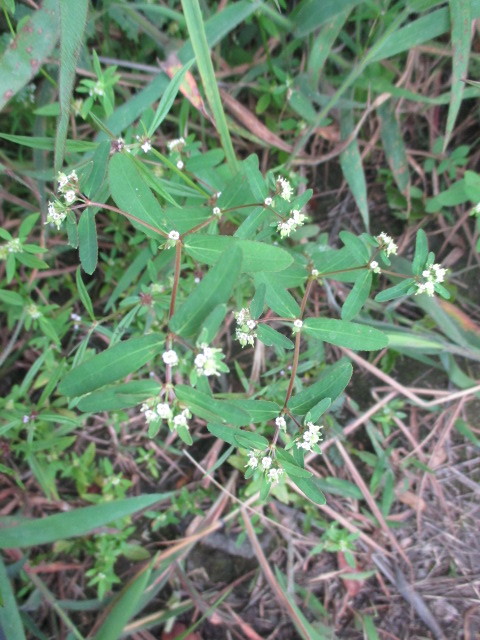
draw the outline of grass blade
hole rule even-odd
[[[88,0],[77,0],[73,3],[68,0],[60,0],[60,50],[59,85],[60,116],[57,123],[55,146],[55,156],[54,161],[55,171],[59,171],[62,165],[65,148],[71,99],[74,83],[76,66],[82,47],[88,12]]]
[[[1,555],[0,558],[0,635],[4,632],[2,637],[20,640],[25,640],[25,635],[23,626],[17,606],[12,588]]]
[[[367,195],[367,188],[364,170],[361,156],[358,145],[358,140],[355,138],[342,153],[340,157],[340,162],[343,174],[349,186],[360,212],[367,231],[369,230],[369,211]],[[354,129],[353,114],[351,110],[347,111],[341,111],[340,120],[341,134],[343,139],[347,139]]]
[[[237,167],[237,162],[219,92],[209,49],[202,16],[198,0],[182,0],[182,5],[199,72],[201,77],[207,100],[212,112],[216,127],[220,137],[227,161],[233,172]]]
[[[462,101],[463,93],[465,86],[464,80],[467,74],[470,50],[472,14],[470,0],[450,0],[451,30],[451,39],[453,56],[452,63],[451,95],[447,121],[445,138],[443,148],[443,152],[447,148],[458,114]]]
[[[171,80],[162,96],[154,117],[147,134],[150,139],[154,133],[163,121],[168,113],[175,99],[186,74],[193,62],[192,60],[177,71]]]
[[[393,174],[396,183],[399,189],[402,194],[408,196],[410,184],[410,178],[407,155],[400,127],[391,104],[388,102],[379,106],[377,110],[380,120],[381,136],[386,157]]]

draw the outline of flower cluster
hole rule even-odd
[[[152,148],[152,144],[150,138],[146,137],[148,136],[143,136],[141,137],[137,135],[136,138],[137,140],[140,144],[140,148],[142,149],[144,153],[148,153]]]
[[[176,414],[174,410],[169,404],[165,402],[157,403],[156,405],[150,401],[142,404],[140,410],[144,415],[146,423],[149,425],[153,423],[157,423],[161,420],[166,421],[171,429],[174,430],[181,428],[189,430],[188,420],[191,418],[191,414],[188,409],[184,409]]]
[[[299,226],[302,226],[307,218],[305,215],[298,210],[295,209],[290,212],[290,216],[287,220],[279,222],[277,226],[277,230],[280,234],[281,238],[289,237],[291,233],[295,231]]]
[[[381,273],[381,269],[378,262],[374,260],[373,260],[369,262],[369,269],[375,273]]]
[[[277,192],[280,196],[280,197],[290,203],[291,198],[293,194],[293,188],[288,180],[280,176],[278,176],[276,180],[276,184]]]
[[[178,151],[182,150],[185,144],[185,140],[182,136],[180,138],[172,140],[166,144],[170,152]]]
[[[253,470],[259,469],[263,471],[268,482],[272,484],[278,483],[283,474],[283,469],[277,466],[274,466],[274,459],[267,453],[267,455],[250,450],[248,454],[248,461],[246,467]]]
[[[443,282],[448,269],[442,267],[440,264],[432,264],[421,273],[425,281],[421,282],[417,282],[417,290],[414,295],[425,293],[430,296],[434,296],[435,288],[435,284]]]
[[[392,254],[397,254],[398,246],[389,235],[382,231],[376,239],[380,246],[387,256],[387,257]]]
[[[299,332],[302,329],[303,325],[303,321],[299,318],[298,318],[294,320],[293,324],[292,333],[295,334]]]
[[[251,318],[249,308],[243,308],[234,314],[237,325],[235,337],[240,343],[243,348],[248,344],[254,347],[254,341],[257,336],[255,329],[257,325],[257,322]]]
[[[47,215],[45,224],[54,224],[59,230],[67,215],[68,207],[74,203],[77,198],[78,182],[78,177],[75,171],[73,171],[67,175],[63,172],[59,172],[57,177],[58,191],[64,198],[63,204],[60,200],[49,201],[47,207]]]
[[[229,370],[222,361],[225,356],[221,349],[209,347],[207,344],[200,345],[202,352],[195,357],[194,362],[197,374],[207,376],[219,376],[221,371]]]
[[[171,349],[166,351],[162,354],[162,359],[163,361],[166,365],[175,366],[178,364],[179,360],[178,355],[174,350]]]
[[[316,425],[311,422],[306,423],[307,430],[303,434],[296,442],[296,446],[307,451],[312,451],[314,445],[323,439],[322,434],[321,436],[320,431],[324,427]]]
[[[176,230],[172,230],[168,233],[168,237],[165,246],[166,249],[174,247],[179,242],[180,238],[180,233]]]
[[[37,319],[41,317],[43,315],[42,314],[38,308],[34,303],[30,303],[25,309],[26,313],[33,319]]]

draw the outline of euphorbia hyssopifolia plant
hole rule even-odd
[[[96,261],[95,214],[101,210],[126,218],[137,231],[132,241],[142,253],[143,269],[112,295],[106,307],[114,310],[119,297],[130,287],[129,294],[115,312],[75,333],[81,344],[74,365],[59,384],[59,392],[72,398],[71,405],[84,412],[116,411],[137,405],[146,425],[146,437],[162,438],[164,424],[187,444],[192,444],[191,425],[195,418],[213,435],[238,448],[244,457],[245,476],[256,482],[264,498],[272,487],[289,479],[314,501],[324,500],[310,472],[304,468],[305,452],[321,452],[321,417],[349,383],[353,368],[346,357],[322,369],[314,358],[309,376],[318,379],[306,386],[299,375],[309,352],[321,353],[322,342],[363,352],[388,347],[387,336],[376,328],[364,307],[382,277],[390,284],[376,296],[378,302],[411,295],[449,295],[442,284],[446,272],[428,251],[425,232],[418,231],[413,263],[398,257],[395,241],[384,232],[379,235],[340,233],[343,248],[331,249],[319,237],[318,227],[308,223],[307,204],[313,193],[308,189],[296,194],[296,176],[261,175],[255,155],[239,163],[239,170],[232,178],[218,149],[201,153],[193,136],[170,141],[163,155],[152,139],[129,132],[122,138],[101,144],[108,167],[108,182],[102,179],[106,167],[72,169],[58,176],[58,197],[49,203],[47,221],[59,230],[65,222],[71,244],[78,241],[83,268],[91,273]],[[262,357],[287,372],[275,385],[246,381],[261,342],[267,349]],[[347,295],[345,285],[338,285],[338,297],[342,298],[340,317],[333,317],[322,291],[332,281],[352,284]],[[101,328],[111,341],[107,349],[93,356],[85,349],[90,337]],[[85,305],[92,307],[85,286],[79,291]],[[12,249],[8,243],[0,249],[6,256]]]

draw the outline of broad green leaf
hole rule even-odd
[[[10,41],[0,59],[0,110],[4,108],[7,102],[14,96],[40,71],[40,67],[53,50],[57,41],[58,35],[59,12],[57,0],[44,0],[41,8],[31,14],[25,21],[21,21],[21,27],[15,38]]]
[[[225,318],[227,308],[226,304],[220,304],[212,310],[203,323],[200,333],[199,342],[208,344],[212,342],[217,334]]]
[[[327,397],[321,400],[314,406],[309,410],[305,416],[305,422],[311,422],[316,423],[319,418],[330,407],[331,403],[331,398]]]
[[[312,259],[315,267],[320,273],[320,277],[325,277],[344,282],[352,282],[356,280],[359,272],[365,265],[365,261],[356,257],[351,255],[350,251],[346,247],[338,250],[315,251],[312,255]]]
[[[217,305],[227,302],[229,298],[240,271],[241,263],[241,250],[235,247],[231,250],[226,252],[176,311],[170,322],[170,330],[184,337],[190,337],[200,330],[201,324],[208,315]]]
[[[76,283],[80,298],[92,321],[95,322],[95,317],[92,302],[89,295],[88,291],[83,281],[81,275],[81,271],[79,267],[76,272]]]
[[[281,317],[298,318],[301,314],[299,305],[290,293],[283,287],[278,285],[276,281],[276,276],[263,272],[257,274],[255,280],[256,284],[264,283],[266,286],[266,303],[271,309]]]
[[[230,400],[230,404],[238,407],[248,413],[253,423],[264,422],[271,420],[280,415],[281,408],[277,403],[264,400],[245,399],[241,400]]]
[[[63,161],[69,118],[71,101],[77,62],[81,52],[89,4],[88,0],[76,0],[72,3],[68,0],[60,0],[60,54],[59,77],[59,92],[60,116],[57,123],[55,143],[55,167],[56,171],[60,170]]]
[[[325,478],[318,478],[317,485],[322,490],[333,495],[357,499],[362,499],[363,496],[361,490],[356,485],[351,482],[341,478],[331,477],[327,477]]]
[[[98,528],[147,508],[158,502],[171,498],[173,492],[159,494],[146,494],[138,496],[75,509],[65,512],[33,519],[19,519],[15,517],[9,517],[7,521],[13,524],[2,527],[0,539],[0,549],[17,548],[26,548],[51,543],[57,541],[86,535]]]
[[[0,631],[5,639],[25,640],[25,636],[24,629],[13,591],[2,557],[0,555]]]
[[[248,425],[251,421],[249,414],[242,409],[226,401],[213,399],[211,396],[196,389],[183,385],[175,385],[175,394],[180,401],[194,414],[208,421],[239,426]]]
[[[343,347],[363,351],[382,349],[388,345],[388,339],[382,332],[375,328],[342,320],[323,318],[309,318],[305,321],[303,329],[306,334],[323,341]]]
[[[159,335],[149,335],[135,338],[118,343],[112,347],[94,356],[73,369],[64,377],[57,390],[60,394],[70,396],[79,396],[97,389],[105,385],[120,379],[129,374],[137,371],[157,354],[161,347],[161,341]]]
[[[322,374],[319,380],[291,398],[288,403],[288,407],[294,415],[304,415],[311,410],[322,401],[327,398],[334,402],[348,384],[352,375],[353,369],[351,364],[347,359],[343,359],[328,367]]]
[[[256,320],[262,315],[265,306],[266,286],[264,283],[260,283],[257,287],[256,285],[255,293],[250,305],[250,309],[251,317]]]
[[[95,213],[91,208],[87,208],[82,213],[78,225],[78,236],[79,254],[82,267],[87,274],[92,274],[96,269],[98,257],[98,248],[95,219]]]
[[[259,242],[244,240],[231,236],[220,236],[196,234],[185,238],[185,251],[196,260],[211,265],[216,264],[223,253],[237,246],[242,250],[242,271],[256,273],[260,271],[275,272],[285,269],[292,264],[293,260],[292,256],[282,248]]]
[[[369,230],[369,211],[367,195],[367,187],[365,175],[357,138],[355,138],[340,155],[340,163],[343,174],[349,186],[358,208],[367,231]],[[353,110],[340,110],[340,118],[341,134],[343,139],[347,140],[354,129]],[[345,12],[339,15],[343,24],[346,17]]]
[[[267,448],[269,444],[268,440],[264,437],[254,432],[249,432],[236,428],[212,423],[214,424],[207,424],[207,430],[215,436],[234,446],[241,446],[245,448],[252,449],[263,450]]]
[[[184,233],[196,226],[206,221],[211,217],[212,213],[211,209],[201,205],[196,206],[167,207],[164,212],[164,216],[168,229],[175,229],[180,233]],[[189,244],[190,240],[194,239],[198,235],[192,235],[185,238],[185,243]],[[213,264],[213,262],[206,262],[209,264]],[[206,236],[209,237],[218,237],[216,236]]]
[[[137,612],[138,607],[142,597],[148,585],[152,569],[151,567],[147,567],[132,581],[127,584],[109,606],[105,620],[95,636],[95,640],[118,640],[123,634],[123,629],[129,621]]]
[[[25,306],[25,299],[19,294],[13,291],[5,289],[0,289],[0,301],[10,306],[18,306],[22,307]]]
[[[449,5],[451,20],[451,40],[453,57],[452,58],[452,75],[450,81],[450,86],[451,96],[447,118],[446,131],[443,149],[444,153],[447,147],[458,116],[462,101],[465,85],[465,79],[468,74],[468,69],[471,39],[472,35],[472,21],[471,0],[450,0]]]
[[[378,107],[377,111],[380,121],[380,131],[384,149],[388,163],[391,169],[396,183],[401,193],[407,196],[410,185],[410,178],[408,160],[405,146],[401,130],[395,114],[394,107],[387,101]]]
[[[407,295],[408,290],[414,285],[414,279],[408,278],[393,286],[381,291],[375,296],[375,300],[379,302],[384,302],[398,298]]]
[[[293,349],[294,345],[293,341],[281,333],[277,331],[268,325],[262,323],[257,326],[256,330],[258,339],[263,343],[268,346],[275,346],[286,349]]]
[[[160,384],[152,380],[136,380],[95,391],[82,398],[77,405],[79,410],[90,413],[97,413],[103,411],[115,411],[138,405],[147,399],[153,396],[157,396],[160,390]]]
[[[286,451],[281,449],[277,449],[276,454],[278,461],[279,459],[280,464],[290,478],[294,479],[299,478],[308,478],[312,477],[312,473],[306,470],[298,465],[295,459],[291,454]]]
[[[366,269],[358,276],[352,289],[348,295],[343,305],[341,312],[341,319],[348,321],[354,318],[359,312],[368,298],[372,283],[372,272],[370,269]]]
[[[158,238],[158,234],[154,233],[155,229],[167,231],[165,215],[160,205],[145,182],[132,157],[126,153],[115,153],[111,158],[109,168],[109,183],[112,196],[118,207],[128,213],[133,224],[151,236],[153,231],[153,235]],[[143,226],[141,222],[147,223],[148,227]],[[135,219],[142,221],[136,223]]]
[[[296,477],[291,479],[297,486],[305,495],[308,498],[313,502],[320,505],[326,504],[326,499],[319,486],[318,478],[311,477],[309,478],[304,478]]]
[[[362,239],[351,233],[347,231],[340,231],[339,236],[342,241],[345,245],[349,253],[356,263],[359,262],[365,265],[368,261],[370,257],[370,253]]]
[[[423,229],[418,229],[416,237],[416,241],[415,250],[414,256],[412,264],[412,273],[415,275],[419,275],[422,273],[426,261],[428,256],[428,240],[426,235]]]

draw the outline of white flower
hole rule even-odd
[[[277,427],[283,430],[285,430],[287,425],[286,424],[285,418],[283,416],[279,416],[275,419],[275,423]]]
[[[60,203],[54,202],[49,202],[48,204],[46,221],[45,224],[51,223],[55,225],[59,230],[66,217],[66,212],[61,210],[59,207],[61,207]]]
[[[280,190],[280,197],[285,200],[289,202],[293,194],[293,190],[289,181],[284,178],[280,176],[276,179],[277,189]]]
[[[11,253],[17,253],[22,252],[23,248],[21,242],[18,238],[15,238],[6,243],[6,247],[8,252]]]
[[[272,484],[277,484],[283,474],[283,469],[277,468],[273,468],[268,471],[267,476],[266,476],[268,481]]]
[[[198,375],[213,376],[211,375],[219,376],[221,369],[221,360],[225,357],[221,349],[212,348],[205,345],[201,345],[203,352],[196,356],[194,362],[196,369]]]
[[[187,408],[173,418],[173,422],[174,428],[178,428],[180,426],[184,427],[188,429],[189,429],[188,421],[186,420],[190,417],[190,413]]]
[[[311,275],[314,277],[318,277],[319,275],[319,271],[315,268],[311,270]]]
[[[177,353],[173,350],[168,350],[162,354],[162,358],[165,364],[172,366],[174,366],[178,364],[179,360]]]
[[[156,407],[156,411],[159,417],[164,420],[169,420],[171,419],[173,414],[172,411],[171,407],[166,403],[159,403]]]
[[[294,328],[294,332],[298,332],[303,326],[303,321],[300,319],[298,318],[294,320],[293,324]]]
[[[41,317],[43,313],[41,313],[36,305],[32,303],[26,307],[26,313],[33,319],[37,319]]]
[[[255,329],[257,325],[257,323],[255,320],[251,319],[246,322],[247,327],[251,330]]]
[[[272,205],[273,201],[271,197],[266,197],[264,201],[264,205],[266,206],[270,206]]]
[[[433,297],[435,292],[434,283],[430,281],[426,281],[428,282],[421,283],[417,283],[417,290],[415,293],[415,295],[426,293],[428,296]]]
[[[417,282],[417,290],[414,295],[418,295],[424,293],[431,297],[434,296],[435,288],[435,284],[443,282],[448,269],[442,267],[440,264],[432,264],[422,272],[422,276],[427,280],[424,282]]]
[[[471,212],[470,215],[475,216],[480,214],[480,202],[474,207],[473,208]]]
[[[246,465],[245,466],[250,468],[255,469],[258,467],[258,460],[255,453],[253,451],[249,451],[248,454],[249,458]]]
[[[379,244],[385,252],[387,256],[393,254],[397,254],[398,248],[397,244],[393,240],[389,235],[383,232],[375,238]]]
[[[264,456],[261,461],[261,465],[263,470],[269,470],[272,464],[272,458],[268,456]]]
[[[158,419],[158,416],[156,412],[147,405],[149,404],[143,403],[140,410],[143,414],[144,412],[145,419],[147,423],[148,424]]]
[[[78,178],[77,174],[75,170],[72,170],[68,176],[67,175],[68,182],[78,183]]]
[[[57,177],[58,189],[60,191],[68,184],[69,180],[69,179],[65,173],[61,172],[59,172]]]
[[[178,160],[176,164],[176,166],[179,170],[183,170],[184,166],[184,162],[182,160]]]
[[[76,194],[74,190],[69,190],[65,192],[64,197],[65,201],[67,204],[71,204],[75,201],[76,197]]]
[[[28,415],[24,415],[22,419],[22,422],[25,424],[29,422],[30,420],[30,416]]]
[[[306,216],[298,210],[292,210],[290,213],[291,217],[284,221],[279,222],[277,226],[277,230],[282,238],[287,237],[299,227],[303,225],[306,219]]]
[[[80,322],[82,320],[81,316],[75,313],[71,313],[70,318],[72,321],[76,322]]]
[[[369,268],[375,273],[381,273],[381,269],[377,261],[373,260],[369,263]]]
[[[217,216],[221,216],[221,209],[218,207],[214,207],[212,211],[213,215]]]
[[[173,151],[180,150],[185,144],[185,140],[183,137],[179,137],[181,138],[175,139],[167,143],[167,148],[168,146],[169,151]]]
[[[254,347],[256,334],[249,334],[244,332],[237,328],[236,331],[235,336],[236,340],[238,340],[242,347],[244,347],[248,344]]]
[[[307,451],[312,451],[312,447],[317,443],[323,439],[320,433],[321,429],[323,429],[323,426],[316,425],[310,421],[306,423],[307,430],[303,434],[301,438],[296,441],[296,446]]]
[[[234,313],[237,325],[235,336],[243,348],[248,344],[254,347],[254,341],[257,336],[255,329],[257,325],[256,321],[251,318],[249,308],[243,308],[238,312]]]
[[[173,230],[169,232],[168,236],[170,240],[176,241],[180,238],[180,234],[178,231],[174,230]]]
[[[152,145],[150,140],[148,139],[141,144],[141,149],[145,152],[143,153],[147,153],[152,149]]]

